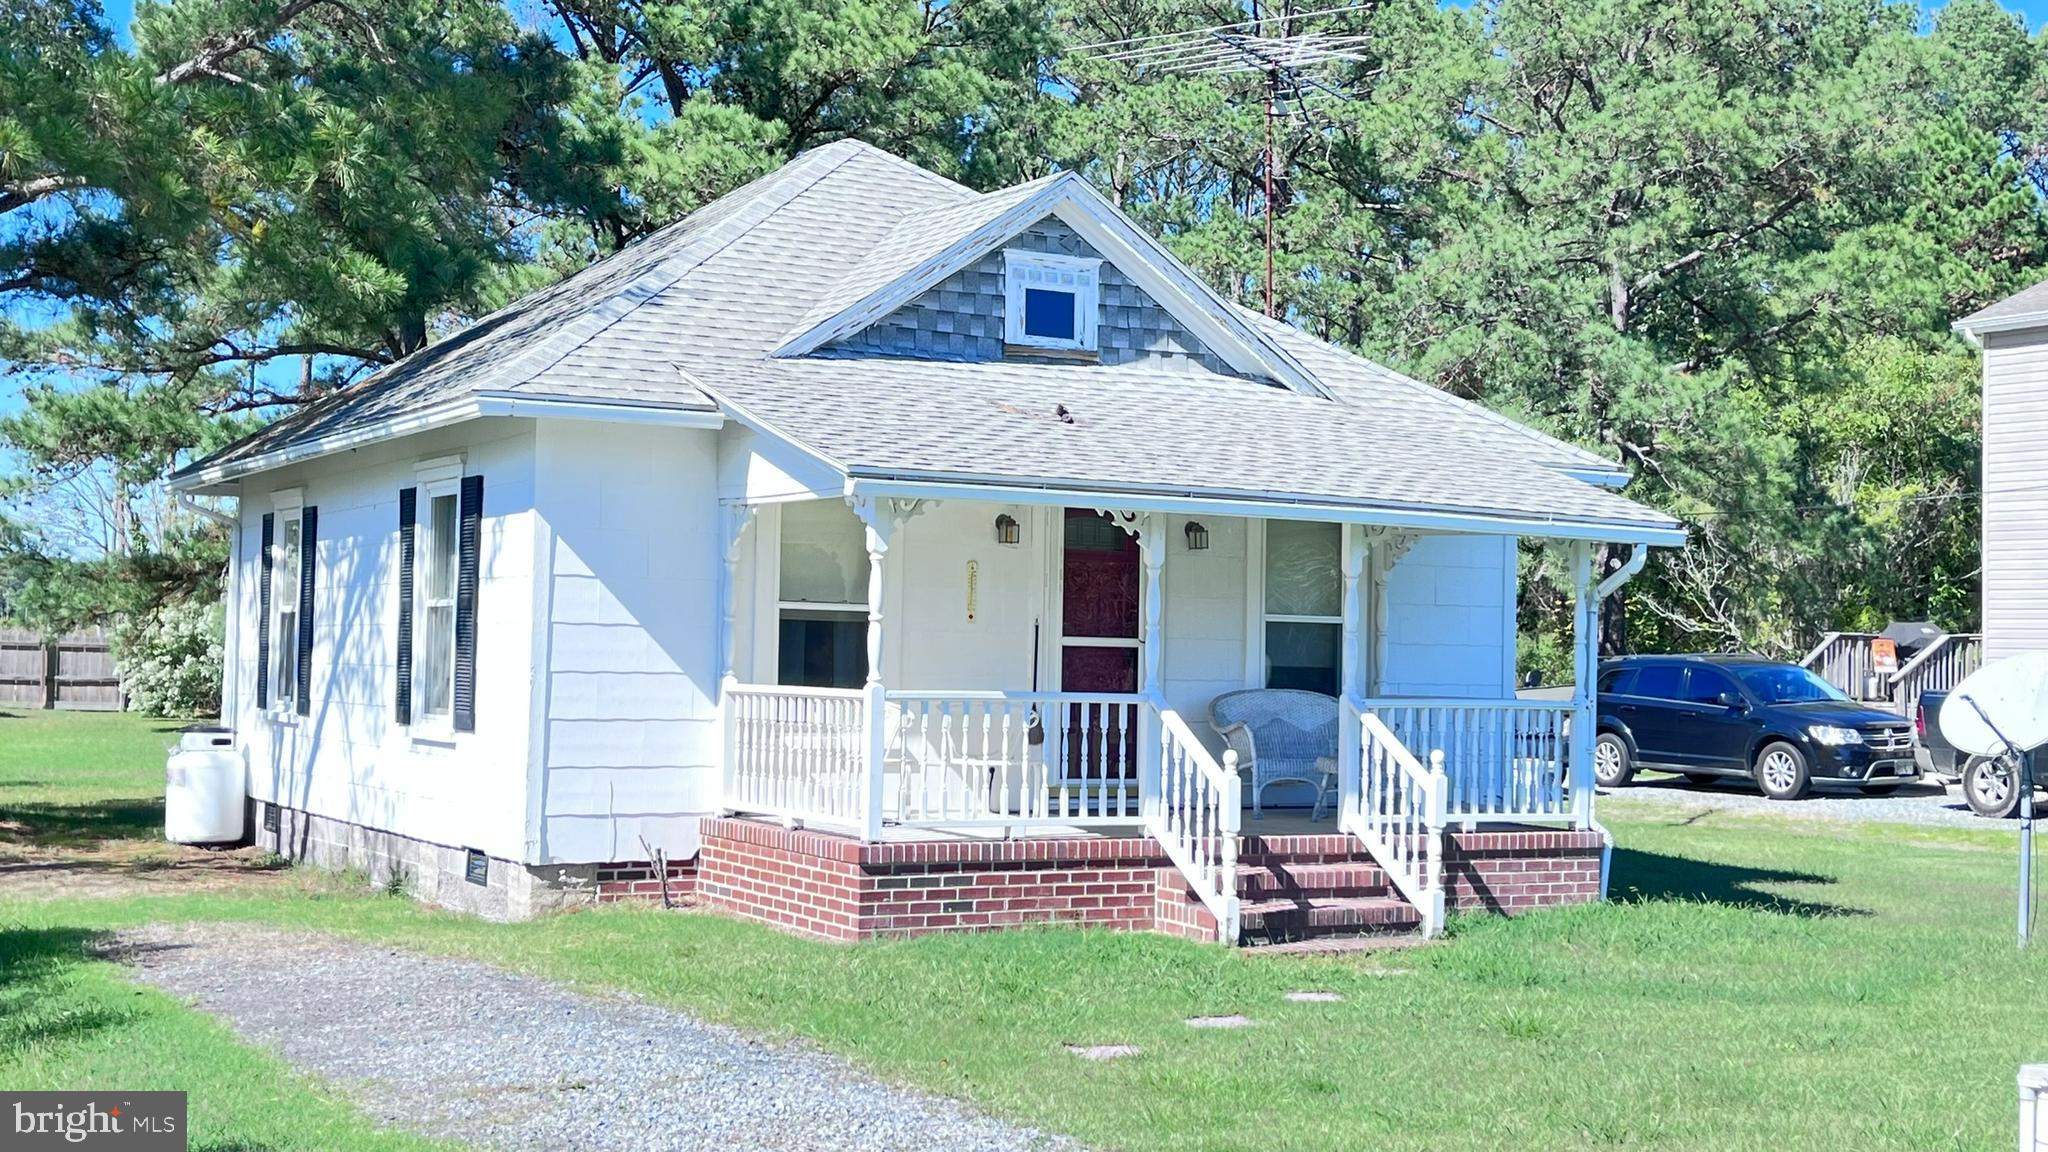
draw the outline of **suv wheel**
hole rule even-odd
[[[1971,759],[1963,770],[1962,788],[1970,808],[1980,816],[1996,819],[2004,819],[2014,817],[2019,810],[2021,794],[2014,781],[2014,772],[1998,760],[1980,757]]]
[[[1778,741],[1765,746],[1758,756],[1755,766],[1755,778],[1763,795],[1776,800],[1795,800],[1804,797],[1810,789],[1811,783],[1807,759],[1802,751],[1788,742]]]
[[[1634,765],[1626,743],[1617,733],[1603,732],[1597,738],[1593,757],[1595,781],[1601,787],[1616,788],[1628,784],[1634,774]]]

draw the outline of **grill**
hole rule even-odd
[[[1864,730],[1863,735],[1865,744],[1875,756],[1909,753],[1913,747],[1913,734],[1910,726],[1900,725]]]

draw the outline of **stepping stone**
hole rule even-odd
[[[1085,1060],[1100,1062],[1138,1054],[1142,1051],[1138,1046],[1126,1044],[1094,1045],[1069,1045],[1064,1046],[1067,1051]]]
[[[1284,995],[1287,1000],[1300,1003],[1330,1003],[1341,1002],[1345,999],[1341,994],[1327,991],[1290,991]]]
[[[1406,976],[1412,974],[1414,970],[1406,968],[1391,967],[1387,968],[1371,968],[1359,969],[1362,973],[1369,976],[1384,977]]]
[[[1231,1029],[1248,1027],[1253,1023],[1250,1019],[1241,1015],[1224,1015],[1222,1016],[1201,1016],[1188,1018],[1185,1022],[1190,1028],[1205,1029]]]

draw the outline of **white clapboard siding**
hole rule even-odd
[[[1989,334],[1984,336],[1983,545],[1983,601],[1986,660],[2048,647],[2048,328]]]

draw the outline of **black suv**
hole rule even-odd
[[[1682,773],[1697,783],[1727,776],[1752,777],[1765,795],[1778,800],[1802,797],[1817,780],[1852,784],[1881,795],[1918,776],[1911,725],[1905,718],[1855,702],[1806,668],[1751,656],[1675,655],[1627,657],[1601,663],[1597,684],[1598,732],[1594,761],[1596,781],[1607,788],[1626,784],[1639,766]]]

